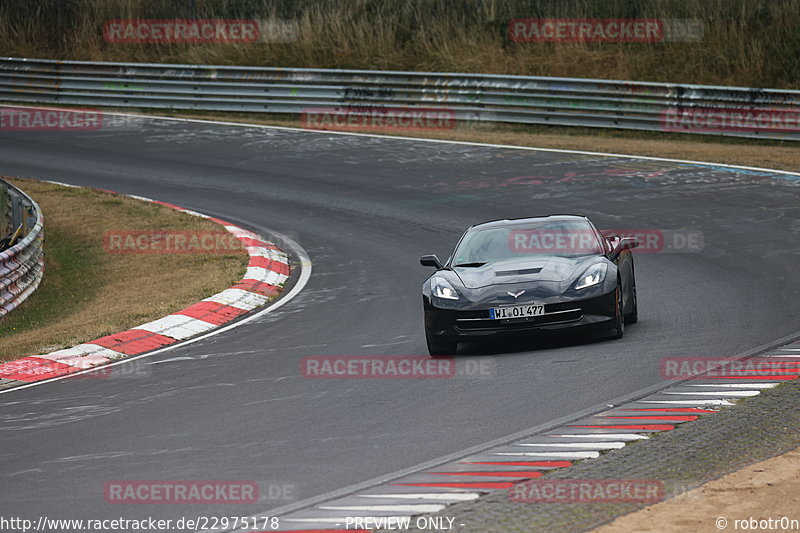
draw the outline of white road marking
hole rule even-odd
[[[354,505],[341,506],[333,505],[322,505],[317,507],[318,509],[340,511],[356,511],[379,512],[392,512],[420,514],[425,513],[432,513],[437,512],[445,508],[446,504],[398,504],[396,505],[362,505],[364,506]]]
[[[182,357],[177,357],[165,359],[158,361],[146,363],[146,364],[151,365],[156,365],[171,362],[182,361],[186,360],[193,361],[198,358],[191,356],[180,356]]]
[[[766,389],[775,387],[779,383],[730,383],[724,384],[715,383],[711,384],[690,384],[686,386],[699,387],[706,387],[729,388],[743,388]]]
[[[545,435],[549,437],[580,438],[607,438],[616,440],[631,441],[633,440],[648,439],[649,437],[645,435],[632,433],[592,433],[590,434],[557,434]]]
[[[230,225],[225,225],[224,228],[230,233],[237,237],[242,237],[251,238],[257,240],[263,240],[261,236],[260,236],[254,232],[245,229],[238,226]]]
[[[712,400],[641,400],[640,403],[671,405],[688,405],[692,406],[701,405],[736,405],[728,400],[716,399]]]
[[[277,262],[288,264],[288,256],[282,252],[275,250],[273,250],[259,246],[248,246],[246,249],[250,257],[264,257]]]
[[[129,329],[139,329],[181,340],[212,330],[218,326],[208,322],[184,315],[172,314],[161,318]]]
[[[116,360],[126,356],[122,353],[97,345],[89,343],[84,343],[76,346],[42,355],[35,355],[34,357],[56,361],[77,368],[90,368]]]
[[[265,304],[269,299],[262,295],[240,289],[229,288],[201,301],[209,301],[231,306],[246,310],[251,310]]]
[[[114,359],[98,354],[74,355],[66,355],[44,354],[46,355],[31,356],[42,359],[46,359],[51,361],[70,366],[70,367],[84,369],[91,368],[106,364]],[[119,356],[114,358],[115,359],[119,359]]]
[[[580,451],[578,452],[566,451],[564,452],[492,452],[491,455],[506,456],[520,456],[529,457],[552,458],[556,457],[563,458],[583,459],[590,458],[595,458],[599,457],[600,453],[596,451]]]
[[[181,211],[182,212],[196,217],[208,219],[213,218],[208,215],[203,214],[195,211],[178,206],[177,210]],[[139,199],[143,199],[143,197],[138,197]],[[149,200],[150,202],[155,201],[153,200]]]
[[[45,182],[71,188],[82,188],[81,186],[69,184],[67,183],[51,180],[41,180]],[[8,106],[3,106],[6,107]]]
[[[665,391],[664,394],[675,395],[707,396],[728,397],[750,397],[759,395],[762,392],[758,390],[743,390],[741,391],[693,391],[689,392],[679,391]]]
[[[242,279],[252,279],[273,285],[279,285],[285,282],[288,278],[285,274],[281,274],[277,272],[260,267],[247,267],[246,272]]]
[[[475,493],[401,493],[397,494],[363,494],[355,495],[356,497],[365,498],[390,499],[415,499],[441,501],[468,501],[479,498],[481,494]]]
[[[515,446],[540,447],[556,447],[596,449],[619,449],[625,446],[625,442],[603,442],[601,443],[583,442],[577,443],[516,443]]]
[[[155,200],[147,197],[136,195],[131,195],[133,194],[129,195],[125,195],[125,196],[147,202],[155,202]],[[68,185],[74,187],[78,187],[80,186],[76,186]],[[61,184],[58,182],[51,182],[53,183],[57,183]],[[67,184],[63,184],[61,185],[65,185]]]

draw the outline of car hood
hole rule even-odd
[[[572,257],[547,256],[543,257],[530,257],[492,262],[480,267],[451,267],[466,288],[475,289],[492,285],[505,284],[515,284],[527,282],[544,281],[562,282],[574,279],[592,264],[601,261],[604,256],[596,255]]]

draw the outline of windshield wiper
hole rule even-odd
[[[469,263],[465,263],[454,265],[454,267],[479,267],[483,266],[487,264],[487,262],[473,262]]]

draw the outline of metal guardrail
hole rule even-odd
[[[457,121],[484,121],[520,124],[537,124],[713,134],[772,139],[800,140],[800,91],[606,80],[472,74],[187,65],[42,60],[0,57],[0,101],[118,107],[297,114],[311,108],[330,108],[334,114],[381,113],[387,108],[419,109],[433,107],[449,111]]]
[[[2,235],[2,247],[0,247],[0,319],[18,306],[35,291],[42,279],[44,270],[44,261],[43,240],[44,236],[43,217],[41,210],[36,202],[19,189],[1,180],[0,185],[5,189],[7,199],[10,205],[9,209],[11,228],[7,235]]]

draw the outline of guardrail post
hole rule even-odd
[[[10,203],[10,199],[8,193],[8,188],[4,183],[0,183],[0,240],[6,237],[12,232],[12,225]]]
[[[24,224],[23,209],[21,198],[16,192],[12,190],[9,194],[11,201],[11,225],[13,230]]]

